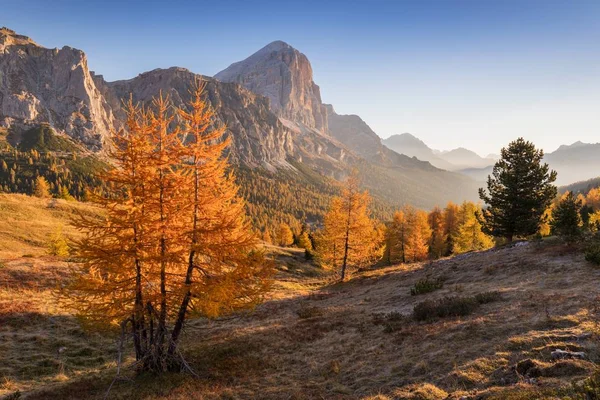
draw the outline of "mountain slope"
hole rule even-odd
[[[334,192],[320,189],[339,186],[331,179],[342,180],[357,167],[364,186],[372,192],[379,210],[387,215],[394,208],[406,203],[426,208],[452,200],[473,199],[476,195],[476,184],[468,178],[437,169],[428,163],[395,153],[381,144],[381,140],[359,117],[337,115],[322,103],[318,86],[312,80],[312,68],[306,56],[282,42],[272,43],[242,62],[235,64],[217,76],[232,83],[200,76],[182,68],[159,69],[143,73],[133,79],[107,83],[102,76],[89,71],[85,55],[82,51],[66,47],[60,50],[43,48],[30,39],[3,28],[0,49],[0,124],[15,137],[29,129],[45,123],[59,135],[68,136],[95,152],[104,153],[105,143],[110,130],[122,128],[126,119],[120,105],[131,94],[134,100],[145,103],[161,92],[168,95],[176,106],[183,104],[189,96],[189,90],[197,78],[207,81],[206,95],[216,112],[216,124],[226,124],[233,141],[229,156],[237,169],[253,169],[252,178],[262,174],[280,186],[292,181],[295,188],[310,182],[312,204],[321,204],[317,213],[322,213],[324,201]],[[303,218],[301,202],[285,211],[285,218]],[[261,212],[273,215],[278,203],[273,197]],[[253,180],[242,183],[253,189]]]
[[[410,157],[415,157],[421,160],[430,162],[433,165],[441,169],[452,170],[454,169],[454,165],[441,158],[421,140],[409,133],[404,133],[399,135],[393,135],[388,138],[383,140],[383,144],[395,152],[406,155]]]
[[[554,169],[558,172],[557,184],[564,185],[597,177],[600,170],[600,143],[588,143],[576,142],[571,145],[564,145],[559,147],[556,151],[546,154],[544,160]]]
[[[188,374],[151,377],[136,376],[134,368],[122,368],[123,379],[116,382],[110,394],[114,399],[243,399],[322,398],[375,400],[420,399],[442,400],[447,399],[585,399],[580,381],[593,374],[598,358],[595,330],[596,296],[600,272],[584,260],[583,255],[551,240],[463,255],[425,263],[392,266],[356,273],[349,282],[332,285],[324,271],[301,261],[303,254],[297,250],[268,247],[278,269],[272,291],[255,311],[235,318],[190,321],[182,339],[186,360],[202,380]],[[17,313],[5,317],[1,326],[9,351],[3,366],[13,385],[0,387],[0,395],[9,394],[20,388],[27,399],[102,399],[115,374],[113,342],[95,335],[83,334],[76,320],[44,300],[64,275],[64,265],[56,260],[19,258],[7,261],[0,271],[1,281],[19,280],[19,287],[2,286],[0,296]],[[458,297],[465,298],[483,294],[494,300],[460,316],[415,321],[412,315],[417,304]],[[434,292],[412,296],[410,292],[417,281],[440,279],[444,286]],[[586,360],[551,357],[556,349],[585,352]],[[66,366],[63,376],[57,377],[56,345],[69,344],[60,361]],[[123,366],[131,365],[128,352]],[[21,208],[20,200],[11,206]],[[32,336],[37,340],[32,350]],[[5,204],[0,194],[0,206]]]
[[[279,41],[270,44],[244,60],[236,63],[215,75],[216,80],[240,83],[250,90],[270,98],[271,110],[278,115],[284,124],[294,130],[296,136],[319,140],[321,144],[339,144],[351,151],[343,158],[339,158],[347,166],[346,171],[357,167],[362,176],[364,185],[378,198],[396,207],[402,204],[408,203],[427,208],[450,200],[459,201],[476,197],[476,183],[467,177],[439,170],[428,163],[395,152],[384,146],[380,138],[358,115],[338,115],[331,105],[323,104],[317,90],[318,86],[312,81],[312,68],[307,58],[297,50]],[[324,121],[323,125],[314,121]],[[358,160],[352,153],[359,155]],[[327,118],[322,119],[323,112]],[[304,107],[297,106],[306,103]]]
[[[484,168],[494,164],[495,160],[487,158],[483,158],[473,151],[461,147],[449,151],[438,154],[438,157],[446,161],[454,166],[453,170],[456,170],[468,168]]]

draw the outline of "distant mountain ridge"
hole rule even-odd
[[[387,212],[406,203],[423,208],[476,196],[477,183],[463,176],[438,169],[426,162],[396,153],[384,146],[379,138],[360,117],[339,115],[321,100],[319,87],[312,80],[312,68],[306,56],[284,42],[273,42],[243,61],[234,64],[215,78],[197,75],[184,68],[175,67],[144,72],[131,79],[108,83],[102,76],[89,70],[84,52],[66,46],[59,50],[43,48],[30,39],[7,29],[1,29],[0,37],[0,128],[16,132],[46,123],[59,135],[66,135],[95,153],[104,154],[109,131],[123,128],[125,120],[120,101],[131,94],[134,100],[145,103],[160,92],[169,96],[175,106],[184,103],[195,80],[200,77],[207,82],[206,95],[216,113],[215,124],[226,124],[233,141],[229,156],[239,171],[251,171],[241,175],[250,177],[243,185],[256,185],[257,179],[266,184],[269,180],[283,188],[293,174],[297,176],[294,185],[310,184],[315,213],[326,205],[319,191],[326,187],[326,196],[331,195],[331,179],[342,180],[354,169],[358,170],[364,187],[371,191],[378,209]],[[276,197],[261,205],[270,209],[272,215],[279,211]],[[303,219],[302,205],[294,206],[296,218]]]
[[[452,171],[458,171],[469,168],[483,168],[493,164],[495,160],[488,158],[484,158],[472,151],[465,148],[459,148],[448,151],[441,151],[432,149],[421,140],[409,133],[404,133],[397,135],[393,135],[382,141],[385,145],[396,152],[430,162],[436,167]]]

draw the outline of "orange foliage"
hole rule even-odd
[[[213,113],[202,96],[203,85],[198,84],[191,96],[188,110],[182,108],[173,113],[168,98],[161,96],[153,101],[152,108],[141,108],[130,101],[127,105],[127,129],[114,134],[112,150],[115,166],[106,172],[103,178],[115,190],[108,196],[94,196],[94,200],[106,210],[106,216],[104,220],[81,218],[75,224],[86,234],[77,246],[77,254],[83,266],[73,271],[73,282],[62,292],[69,305],[88,322],[101,327],[120,326],[131,331],[140,368],[157,371],[182,368],[177,345],[184,322],[193,316],[214,317],[258,304],[268,287],[272,269],[256,249],[257,242],[245,214],[244,203],[238,195],[234,177],[227,171],[228,163],[222,154],[230,142],[223,127],[212,128]],[[175,124],[176,115],[183,123]]]

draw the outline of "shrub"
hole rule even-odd
[[[384,333],[391,333],[399,330],[404,327],[408,317],[396,311],[394,311],[386,314],[378,314],[374,315],[374,324],[379,325],[384,325]]]
[[[421,294],[429,293],[442,288],[444,283],[439,279],[432,279],[426,278],[418,281],[410,290],[410,294],[413,296]]]
[[[63,234],[61,227],[55,231],[50,240],[48,248],[48,254],[61,257],[65,257],[69,255],[69,246],[66,239]]]
[[[420,303],[415,306],[413,312],[413,318],[418,321],[428,320],[437,318],[441,318],[453,316],[462,316],[471,314],[475,310],[479,303],[472,297],[462,297],[454,296],[452,297],[446,297],[436,300],[428,300]]]
[[[585,259],[590,262],[596,265],[600,265],[600,239],[595,239],[586,247],[585,252]]]
[[[488,291],[490,292],[485,292],[479,293],[475,295],[475,300],[480,304],[485,304],[497,301],[501,299],[501,293],[497,291]]]
[[[302,319],[306,319],[321,316],[323,313],[321,309],[317,307],[301,307],[297,312],[298,317]]]
[[[497,292],[485,292],[474,296],[466,297],[454,296],[446,297],[436,300],[427,300],[416,305],[413,310],[413,318],[418,321],[422,321],[440,318],[458,316],[463,316],[471,314],[479,305],[489,303],[500,299],[500,294]]]

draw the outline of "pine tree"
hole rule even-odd
[[[484,231],[488,234],[498,237],[504,237],[510,242],[516,237],[525,237],[537,233],[543,220],[543,215],[558,191],[552,183],[556,180],[556,171],[550,171],[547,164],[542,163],[544,154],[542,150],[536,149],[532,143],[520,138],[501,150],[501,158],[494,166],[492,175],[487,178],[487,190],[479,189],[479,197],[488,205],[484,212]]]
[[[370,199],[368,192],[360,192],[357,176],[353,174],[347,181],[340,197],[334,198],[324,219],[324,228],[321,234],[321,242],[318,247],[322,259],[335,268],[340,267],[340,280],[344,281],[348,268],[356,268],[373,260],[379,255],[380,243],[381,239],[374,225],[368,214]]]
[[[64,299],[87,322],[101,327],[118,326],[131,332],[138,368],[150,371],[181,370],[185,365],[178,350],[179,337],[185,323],[190,317],[200,316],[210,318],[256,305],[268,288],[272,268],[257,249],[257,241],[245,216],[245,204],[238,196],[234,176],[228,172],[228,161],[222,154],[230,142],[223,127],[213,128],[213,112],[202,98],[202,88],[198,84],[187,109],[176,110],[183,123],[176,125],[170,102],[161,96],[154,101],[151,109],[140,108],[130,101],[127,107],[127,129],[113,134],[112,154],[116,165],[104,174],[103,179],[111,185],[113,192],[101,195],[92,194],[93,200],[105,209],[105,220],[101,221],[82,216],[77,225],[86,235],[77,245],[77,254],[84,266],[73,271],[73,280],[63,292]]]
[[[47,181],[44,177],[40,176],[38,176],[35,181],[33,194],[35,197],[44,198],[49,198],[51,197],[49,189],[49,185]]]
[[[552,212],[552,232],[562,237],[568,241],[573,241],[581,236],[583,223],[580,215],[580,211],[582,207],[582,201],[575,196],[571,191],[562,196],[560,201]]]
[[[590,231],[595,232],[596,232],[600,231],[600,210],[589,215],[589,223],[588,221]]]
[[[480,210],[474,203],[465,201],[460,207],[459,216],[459,220],[460,222],[457,235],[455,240],[454,253],[457,254],[474,251],[484,250],[493,247],[493,242],[492,238],[483,233],[481,224],[478,217]]]

